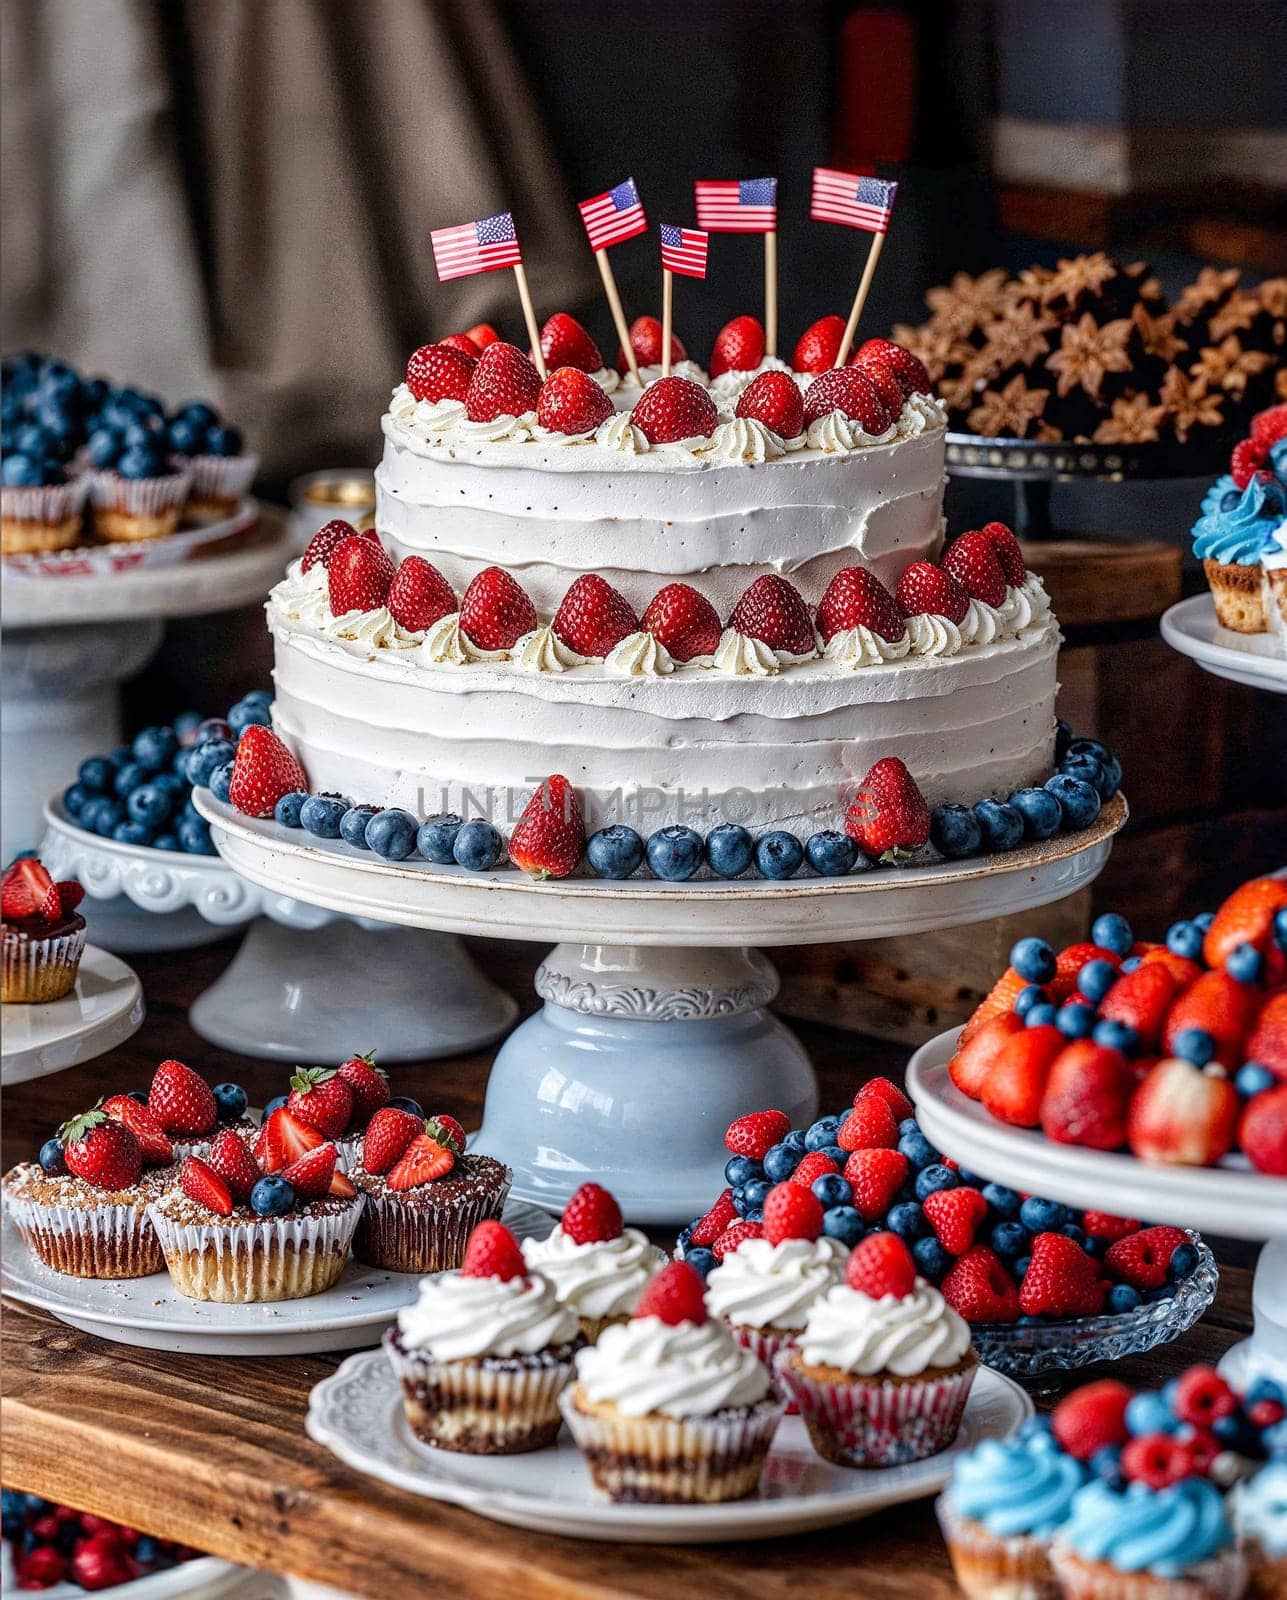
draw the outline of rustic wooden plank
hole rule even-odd
[[[1158,616],[1181,597],[1182,550],[1178,545],[1154,541],[1126,541],[1066,538],[1025,542],[1023,548],[1026,563],[1041,576],[1063,629],[1093,626],[1097,627]]]

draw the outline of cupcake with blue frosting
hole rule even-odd
[[[1287,1600],[1287,1460],[1277,1459],[1265,1466],[1252,1478],[1236,1488],[1231,1499],[1234,1524],[1242,1540],[1249,1565],[1247,1600]]]
[[[1234,447],[1230,470],[1213,484],[1202,501],[1199,517],[1192,530],[1195,555],[1200,559],[1214,599],[1218,622],[1224,627],[1242,634],[1264,633],[1269,627],[1262,582],[1262,553],[1287,516],[1287,449],[1283,448],[1287,427],[1287,404],[1259,413],[1253,420],[1251,436]]]

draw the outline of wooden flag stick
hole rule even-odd
[[[596,259],[616,331],[630,369],[636,383],[642,388],[636,359],[619,295],[608,257],[607,248],[605,247],[593,252]]]
[[[663,307],[662,330],[662,377],[671,376],[671,338],[673,299],[673,274],[663,267]]]
[[[522,262],[514,264],[513,269],[531,346],[534,363],[543,381],[548,375],[540,343],[540,336],[533,305]]]
[[[777,355],[777,238],[775,229],[764,233],[765,297],[765,345],[766,355],[772,357]]]
[[[844,366],[848,359],[858,323],[870,288],[885,236],[882,232],[872,235],[871,247],[851,309],[834,365],[837,368]]]

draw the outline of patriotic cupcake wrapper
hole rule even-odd
[[[81,1206],[48,1203],[7,1194],[3,1205],[29,1247],[46,1267],[66,1275],[98,1279],[122,1279],[148,1276],[163,1269],[163,1256],[157,1237],[144,1208],[127,1204],[92,1204]]]
[[[817,1379],[801,1369],[793,1353],[785,1352],[776,1357],[776,1371],[798,1407],[816,1450],[826,1459],[838,1465],[885,1468],[924,1459],[945,1449],[955,1438],[977,1368],[976,1362],[961,1370],[898,1381],[856,1376],[841,1381]]]
[[[190,1299],[223,1303],[271,1302],[309,1297],[332,1287],[342,1274],[362,1207],[361,1197],[342,1211],[284,1217],[253,1222],[236,1220],[187,1223],[169,1217],[156,1205],[147,1208],[175,1288]]]
[[[1065,1600],[1241,1600],[1248,1579],[1245,1557],[1232,1547],[1187,1569],[1181,1576],[1168,1578],[1147,1571],[1125,1572],[1106,1562],[1084,1560],[1056,1539],[1050,1554],[1051,1564],[1060,1582]]]

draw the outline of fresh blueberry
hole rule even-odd
[[[1287,906],[1275,912],[1273,924],[1274,940],[1279,949],[1287,952]]]
[[[1029,984],[1023,988],[1015,999],[1013,1010],[1020,1018],[1024,1018],[1034,1005],[1051,1003],[1050,993],[1039,985]]]
[[[648,866],[657,878],[667,881],[684,881],[692,878],[702,863],[703,843],[700,835],[692,829],[682,825],[672,825],[656,831],[648,837],[646,849]]]
[[[622,880],[630,877],[641,865],[644,853],[643,839],[635,829],[623,824],[613,824],[597,831],[587,840],[586,857],[591,870],[599,877],[610,880]]]
[[[182,851],[189,854],[212,856],[216,854],[209,826],[204,819],[198,816],[181,815],[176,825],[175,833]]]
[[[885,1221],[887,1229],[909,1243],[924,1236],[931,1230],[921,1205],[913,1201],[895,1204],[888,1211]]]
[[[242,441],[240,432],[234,427],[225,424],[211,426],[207,431],[205,443],[206,454],[221,457],[234,457],[241,453]]]
[[[204,430],[219,423],[218,412],[206,401],[194,400],[185,402],[174,410],[171,416],[171,422],[181,418],[191,421]]]
[[[1031,1255],[1026,1255],[1017,1259],[1013,1264],[1012,1275],[1016,1283],[1021,1285],[1031,1262]]]
[[[117,769],[114,782],[114,791],[117,797],[124,800],[139,787],[148,782],[152,775],[150,771],[136,761],[131,760]]]
[[[453,857],[458,864],[471,871],[487,871],[505,856],[505,843],[498,831],[489,823],[482,819],[471,819],[463,824],[456,833],[453,848]]]
[[[1097,1013],[1091,1005],[1079,1002],[1072,1002],[1059,1007],[1056,1016],[1056,1026],[1067,1037],[1072,1040],[1087,1038],[1091,1035],[1097,1020]]]
[[[805,1129],[793,1129],[786,1134],[780,1142],[780,1146],[793,1150],[797,1153],[797,1156],[802,1157],[807,1148],[805,1143],[806,1133]]]
[[[1106,1303],[1106,1311],[1111,1314],[1125,1314],[1135,1311],[1141,1303],[1141,1296],[1138,1290],[1128,1284],[1115,1284],[1109,1291]]]
[[[404,1096],[396,1096],[391,1098],[389,1104],[397,1108],[408,1112],[415,1117],[425,1118],[425,1113],[420,1103],[413,1098]]]
[[[916,1198],[923,1202],[931,1193],[939,1192],[956,1187],[958,1183],[956,1173],[941,1163],[936,1162],[927,1166],[918,1173],[915,1182]]]
[[[684,1255],[685,1262],[690,1266],[705,1280],[718,1263],[712,1251],[707,1248],[698,1246],[686,1249]]]
[[[1087,1241],[1087,1237],[1083,1228],[1074,1222],[1070,1221],[1063,1224],[1057,1231],[1064,1236],[1070,1239],[1084,1249]]]
[[[300,813],[300,825],[307,832],[322,839],[337,839],[340,835],[340,822],[346,811],[352,808],[352,801],[344,797],[328,794],[312,794],[303,803]]]
[[[416,843],[417,851],[423,858],[438,864],[451,864],[454,860],[454,847],[456,838],[462,826],[462,817],[453,813],[432,817],[422,824],[418,830]]]
[[[1264,1064],[1254,1061],[1248,1061],[1238,1071],[1234,1080],[1236,1090],[1243,1098],[1250,1099],[1266,1090],[1274,1087],[1278,1080],[1273,1072]]]
[[[842,1119],[837,1116],[824,1116],[815,1121],[805,1132],[805,1147],[808,1152],[818,1151],[829,1145],[834,1143]]]
[[[177,416],[170,421],[167,430],[167,442],[172,453],[187,457],[205,453],[206,427],[197,420]]]
[[[742,1214],[745,1220],[752,1223],[763,1223],[763,1206],[758,1206],[746,1205]]]
[[[169,765],[178,748],[178,740],[172,728],[163,724],[144,728],[133,741],[132,750],[135,761],[151,772],[158,772]]]
[[[257,705],[267,708],[273,704],[273,692],[268,688],[258,687],[248,691],[242,698],[242,704]]]
[[[737,1216],[744,1219],[747,1207],[741,1188],[733,1188],[731,1195],[731,1203]]]
[[[1201,1068],[1214,1059],[1217,1047],[1215,1039],[1207,1030],[1194,1026],[1181,1029],[1174,1036],[1170,1044],[1170,1054],[1190,1062]]]
[[[114,469],[120,477],[133,481],[155,478],[165,475],[165,464],[160,451],[141,445],[123,449]]]
[[[1102,800],[1106,789],[1112,788],[1104,763],[1089,753],[1070,753],[1060,765],[1060,773],[1084,782],[1095,790]]]
[[[147,783],[134,790],[128,797],[127,810],[131,819],[153,831],[159,828],[170,815],[172,798],[166,790],[153,783]]]
[[[230,802],[230,789],[234,766],[233,762],[227,762],[215,768],[210,777],[209,788],[214,799],[226,804]]]
[[[397,861],[405,860],[415,853],[419,823],[411,813],[401,808],[392,807],[374,812],[366,822],[364,837],[366,846],[381,858]]]
[[[762,877],[772,880],[783,880],[791,878],[799,870],[804,858],[804,849],[796,836],[784,830],[774,830],[762,836],[756,843],[755,857],[757,869]]]
[[[218,1117],[220,1121],[227,1123],[235,1122],[245,1114],[248,1098],[244,1089],[232,1082],[224,1082],[214,1087],[213,1092]]]
[[[1061,772],[1051,777],[1044,786],[1047,791],[1054,795],[1061,808],[1064,828],[1073,831],[1084,829],[1092,825],[1098,817],[1101,807],[1101,799],[1095,787],[1072,775]]]
[[[851,1184],[839,1173],[827,1173],[818,1177],[811,1186],[812,1191],[825,1210],[835,1206],[852,1205],[853,1195]]]
[[[167,851],[178,852],[182,849],[175,834],[167,832],[156,836],[151,843],[153,848]]]
[[[839,1170],[843,1170],[848,1160],[850,1152],[840,1146],[834,1144],[821,1147],[819,1153],[828,1156]]]
[[[1249,943],[1240,943],[1230,952],[1225,961],[1225,970],[1229,977],[1240,983],[1251,984],[1258,982],[1263,963],[1259,951]]]
[[[971,809],[958,803],[947,803],[934,808],[931,814],[930,840],[936,850],[947,859],[963,859],[978,853],[983,845],[983,832],[979,820]]]
[[[296,1193],[293,1185],[282,1176],[270,1175],[259,1179],[251,1189],[249,1200],[251,1209],[260,1216],[271,1217],[284,1215],[293,1210],[296,1202]]]
[[[234,732],[239,735],[248,727],[253,725],[270,726],[272,720],[268,708],[260,703],[243,700],[233,705],[229,710],[227,719]]]
[[[1168,1265],[1168,1271],[1172,1280],[1178,1283],[1190,1276],[1196,1269],[1200,1259],[1197,1247],[1188,1241],[1176,1247]]]
[[[158,1542],[154,1537],[143,1535],[139,1539],[133,1550],[134,1559],[146,1569],[153,1567],[161,1551]]]
[[[263,1109],[263,1119],[266,1121],[269,1116],[277,1109],[288,1104],[288,1095],[281,1095],[268,1100]]]
[[[365,833],[368,822],[377,812],[379,808],[368,804],[354,805],[344,813],[340,821],[340,837],[351,846],[358,849],[367,849]]]
[[[1269,1401],[1280,1404],[1287,1404],[1287,1386],[1272,1378],[1263,1375],[1253,1380],[1244,1397],[1244,1406],[1249,1408],[1263,1401]]]
[[[812,870],[824,877],[839,877],[849,874],[857,861],[859,852],[856,844],[843,833],[833,830],[822,830],[811,835],[805,843],[805,857]]]
[[[39,1164],[45,1173],[51,1175],[60,1175],[67,1171],[64,1146],[59,1138],[51,1137],[42,1144],[39,1153]]]
[[[1025,1025],[1030,1028],[1055,1024],[1057,1020],[1057,1010],[1053,1003],[1045,1002],[1036,1004],[1030,1007],[1024,1018]]]
[[[1091,942],[1123,958],[1129,955],[1134,943],[1134,933],[1126,918],[1117,913],[1104,913],[1096,918],[1092,924],[1090,932]]]
[[[1018,1221],[1005,1221],[998,1224],[991,1232],[990,1241],[992,1249],[1005,1260],[1016,1260],[1029,1251],[1032,1236],[1029,1230]]]
[[[930,1143],[918,1126],[899,1136],[897,1148],[903,1154],[914,1169],[919,1170],[929,1168],[940,1161],[940,1154]]]
[[[836,1239],[847,1248],[855,1245],[865,1232],[865,1225],[859,1212],[853,1206],[837,1206],[824,1211],[823,1218],[823,1232],[825,1236]]]
[[[1036,984],[1048,984],[1056,972],[1056,958],[1052,947],[1045,941],[1035,937],[1025,937],[1016,942],[1010,952],[1009,963],[1024,981]]]
[[[1118,970],[1111,962],[1102,958],[1096,958],[1085,963],[1079,970],[1077,982],[1078,990],[1091,1002],[1097,1005],[1106,995],[1118,978]]]
[[[1190,921],[1181,920],[1171,925],[1166,932],[1165,941],[1167,948],[1174,954],[1184,959],[1197,960],[1201,957],[1203,938],[1202,932]]]
[[[104,757],[98,756],[88,758],[79,765],[77,776],[78,783],[89,793],[97,795],[110,793],[113,788],[115,773],[114,763]]]
[[[235,759],[236,747],[230,740],[208,739],[188,750],[184,767],[184,774],[193,786],[208,786],[210,778],[216,768]]]
[[[1192,919],[1195,925],[1205,934],[1211,927],[1215,919],[1215,913],[1207,911],[1195,915]]]
[[[1247,1457],[1261,1455],[1266,1439],[1240,1410],[1212,1420],[1211,1430],[1225,1447]],[[1149,1291],[1144,1297],[1147,1301],[1156,1291]]]
[[[308,793],[301,791],[290,791],[278,800],[274,809],[274,819],[279,825],[290,828],[298,828],[302,826],[301,817],[303,807],[310,797]]]
[[[972,809],[981,831],[984,849],[991,854],[1012,850],[1021,843],[1024,835],[1024,818],[1018,810],[1007,803],[991,798],[985,798],[975,803]]]
[[[1104,1047],[1118,1050],[1127,1055],[1133,1055],[1139,1048],[1139,1036],[1137,1030],[1129,1024],[1115,1019],[1103,1019],[1096,1023],[1091,1037],[1095,1043]]]
[[[985,1180],[972,1170],[958,1163],[957,1170],[958,1181],[963,1185],[980,1188]]]
[[[726,1163],[724,1171],[725,1182],[734,1189],[741,1189],[747,1182],[764,1177],[764,1168],[758,1160],[742,1155],[733,1155]]]
[[[110,837],[115,827],[124,820],[124,809],[118,801],[104,796],[93,796],[86,804],[79,819],[80,827],[104,837]]]
[[[1055,797],[1042,787],[1029,786],[1010,793],[1008,804],[1022,816],[1025,839],[1044,840],[1058,832],[1061,822],[1061,809]]]
[[[1138,956],[1131,956],[1124,959],[1119,970],[1122,975],[1127,974],[1137,969],[1142,963],[1142,957]]]
[[[132,846],[149,846],[154,836],[154,830],[145,824],[131,820],[126,820],[117,824],[110,836],[117,842]]]
[[[217,739],[233,742],[233,731],[225,718],[206,718],[198,723],[193,740],[193,745],[199,745],[210,739]]]
[[[930,1236],[915,1241],[912,1246],[912,1255],[917,1268],[922,1275],[933,1283],[938,1284],[952,1268],[954,1259],[941,1244],[936,1237]]]
[[[79,817],[85,804],[90,797],[90,792],[78,782],[70,785],[64,790],[60,800],[66,814],[74,820]]]
[[[1093,1476],[1114,1488],[1120,1488],[1124,1482],[1120,1467],[1121,1455],[1120,1447],[1109,1445],[1097,1449],[1089,1458],[1088,1465]]]
[[[43,481],[40,461],[35,458],[14,453],[5,455],[0,465],[0,481],[6,487],[39,487]]]
[[[1066,1205],[1037,1196],[1030,1196],[1021,1203],[1019,1214],[1020,1221],[1033,1234],[1059,1231],[1071,1218],[1071,1211]]]
[[[770,1147],[763,1159],[763,1166],[766,1176],[775,1183],[785,1182],[791,1177],[802,1158],[802,1151],[782,1143]]]
[[[748,1179],[741,1187],[743,1198],[748,1210],[761,1208],[772,1186],[767,1179],[761,1176]]]
[[[990,1182],[983,1185],[981,1192],[992,1211],[1002,1218],[1011,1219],[1018,1217],[1021,1204],[1021,1197],[1016,1191],[998,1183]]]

